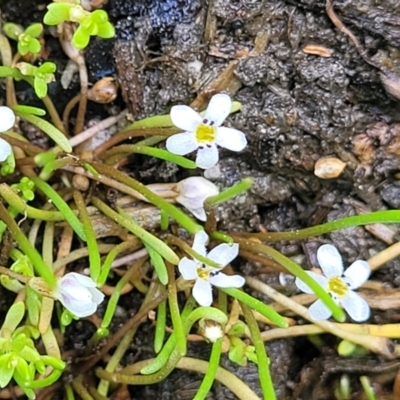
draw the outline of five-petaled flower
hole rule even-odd
[[[208,235],[203,231],[198,231],[195,236],[192,248],[201,255],[207,257],[223,267],[221,268],[215,268],[204,264],[200,261],[196,259],[192,260],[185,257],[181,259],[178,265],[179,270],[185,280],[195,280],[192,293],[197,302],[202,306],[210,306],[212,303],[212,285],[223,288],[229,288],[231,287],[238,288],[243,286],[245,282],[244,278],[238,275],[229,276],[221,272],[221,269],[231,262],[238,254],[239,248],[238,244],[231,245],[224,243],[217,246],[207,254],[206,245],[208,242]]]
[[[225,94],[217,94],[212,97],[205,113],[204,118],[191,108],[185,105],[179,105],[172,107],[170,115],[173,124],[186,132],[171,136],[167,139],[166,146],[168,150],[172,153],[180,155],[185,155],[197,149],[196,164],[199,168],[208,169],[217,164],[219,156],[217,146],[218,145],[232,151],[240,151],[244,149],[247,143],[244,133],[238,130],[221,126],[224,121],[230,113],[232,103],[230,97]]]
[[[97,289],[94,281],[89,277],[73,272],[65,274],[62,278],[58,280],[56,289],[53,294],[55,298],[59,300],[63,305],[67,309],[74,315],[80,318],[92,315],[96,311],[98,306],[104,299],[104,294]]]
[[[13,111],[8,107],[4,106],[0,106],[0,132],[4,132],[10,129],[14,126],[15,120],[15,116]],[[0,162],[4,161],[8,158],[12,151],[12,149],[9,143],[3,139],[0,138]]]
[[[323,287],[331,296],[334,301],[342,306],[354,321],[359,322],[367,320],[370,315],[370,308],[366,301],[351,289],[357,289],[366,282],[370,274],[370,266],[366,261],[356,260],[343,274],[343,267],[342,258],[337,249],[333,245],[327,244],[318,248],[317,257],[320,266],[325,276],[309,271],[306,272]],[[318,300],[310,306],[309,311],[311,317],[315,320],[324,320],[329,318],[332,313],[324,304],[321,300]],[[310,294],[314,292],[300,279],[296,277],[296,285],[303,292]]]

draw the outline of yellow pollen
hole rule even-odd
[[[210,271],[208,269],[204,268],[197,268],[197,273],[198,277],[204,280],[208,280],[210,273]]]
[[[345,282],[342,278],[338,276],[334,276],[328,280],[328,292],[332,292],[338,296],[340,297],[344,297],[347,293],[349,289],[348,288]]]
[[[197,141],[200,143],[212,143],[216,140],[215,139],[216,128],[212,126],[201,123],[197,128],[196,133],[195,133]]]

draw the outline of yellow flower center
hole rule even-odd
[[[342,278],[338,276],[334,276],[328,280],[328,292],[332,292],[341,298],[345,296],[349,290],[348,287],[345,282]]]
[[[199,278],[204,280],[208,281],[210,273],[210,271],[206,268],[197,268],[197,274]]]
[[[197,128],[195,133],[196,139],[199,143],[213,143],[215,140],[216,128],[212,126],[201,123]]]

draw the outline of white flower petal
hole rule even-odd
[[[6,160],[11,153],[12,151],[11,145],[6,141],[0,138],[0,162],[2,162]]]
[[[331,312],[319,298],[317,301],[312,304],[309,308],[309,313],[312,319],[317,321],[318,320],[325,320],[329,318],[332,314]]]
[[[192,294],[195,299],[201,306],[205,306],[206,307],[211,305],[213,300],[212,295],[212,288],[210,283],[202,279],[197,279],[193,287]]]
[[[209,280],[211,284],[217,287],[226,288],[238,288],[242,287],[245,283],[245,279],[242,277],[238,275],[227,275],[219,271],[216,275],[210,276]]]
[[[203,229],[195,234],[194,240],[193,242],[192,249],[201,255],[206,256],[207,252],[206,246],[209,242],[209,238],[207,234]]]
[[[185,132],[168,137],[166,143],[166,147],[168,151],[174,154],[181,155],[185,155],[197,149],[198,145],[196,141],[195,136],[192,132]]]
[[[13,111],[8,107],[6,106],[0,106],[0,132],[4,132],[10,129],[14,126],[15,120],[15,115]]]
[[[341,304],[346,311],[354,321],[358,322],[362,322],[366,320],[370,317],[370,308],[367,302],[363,298],[353,291],[349,291],[348,295],[343,299],[341,300]]]
[[[211,99],[207,108],[204,119],[205,123],[210,124],[210,122],[213,122],[213,126],[220,127],[229,114],[231,110],[232,103],[231,99],[228,95],[224,94],[215,94]]]
[[[196,218],[202,221],[206,221],[206,214],[204,208],[204,202],[208,197],[213,196],[219,193],[218,187],[203,177],[189,177],[179,182],[176,186],[177,191],[181,194],[174,199],[192,213]]]
[[[191,280],[196,279],[198,278],[197,271],[197,264],[195,261],[191,260],[186,257],[184,257],[179,261],[178,268],[182,276],[185,280]]]
[[[186,207],[193,215],[195,218],[201,221],[206,221],[207,219],[206,213],[204,208],[197,208],[199,209],[190,208]]]
[[[96,311],[97,307],[104,299],[104,295],[96,287],[96,283],[89,277],[73,272],[67,274],[58,280],[56,289],[54,295],[71,313],[78,317],[85,317],[91,315]]]
[[[60,281],[61,282],[66,278],[72,277],[77,280],[77,282],[83,286],[88,287],[96,287],[96,283],[89,277],[85,275],[80,274],[75,272],[71,272],[69,273],[68,273],[61,278]]]
[[[327,278],[321,274],[317,274],[311,271],[306,271],[307,274],[312,278],[319,283],[322,288],[326,289],[327,283]],[[295,283],[298,289],[305,293],[309,294],[313,294],[314,293],[301,279],[297,278],[296,277]]]
[[[218,150],[215,144],[211,144],[203,147],[199,147],[197,154],[196,161],[196,165],[200,168],[204,169],[208,169],[216,165],[219,159],[219,155]]]
[[[216,139],[215,141],[217,145],[232,151],[241,151],[245,148],[247,144],[247,140],[245,134],[238,130],[230,128],[224,127],[217,128]]]
[[[170,112],[170,116],[173,124],[177,127],[185,131],[194,132],[199,124],[202,122],[202,118],[196,111],[189,107],[185,105],[178,105],[172,107]]]
[[[236,258],[239,252],[239,245],[237,244],[230,245],[226,243],[224,243],[217,246],[210,251],[207,256],[208,258],[224,267],[230,263],[230,262]]]
[[[371,271],[369,264],[365,261],[361,260],[357,260],[344,272],[345,280],[349,285],[350,289],[354,289],[358,288],[364,284],[368,279],[370,275]]]
[[[58,299],[66,309],[68,309],[71,313],[80,318],[85,317],[91,315],[95,312],[97,308],[97,304],[91,301],[91,295],[89,291],[85,287],[85,291],[89,292],[89,297],[84,297],[81,292],[78,296],[77,293],[70,294],[63,291],[59,293]]]
[[[104,295],[101,291],[96,288],[89,288],[88,290],[91,292],[92,296],[92,301],[97,305],[101,304],[103,301],[105,296]]]
[[[320,266],[324,274],[328,278],[335,276],[341,276],[343,272],[343,265],[342,258],[335,246],[328,244],[320,246],[317,252],[317,258]]]

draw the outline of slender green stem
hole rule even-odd
[[[313,291],[324,303],[332,312],[333,317],[340,322],[344,322],[346,317],[344,312],[332,299],[326,291],[297,264],[274,249],[268,246],[249,240],[236,238],[242,249],[257,253],[263,254],[271,258],[279,263],[287,269],[289,273],[299,278],[310,287]]]
[[[54,369],[48,376],[42,379],[29,382],[26,382],[26,386],[29,388],[34,389],[44,388],[49,386],[56,382],[61,376],[63,372],[63,370],[58,369]]]
[[[194,234],[200,230],[203,230],[203,226],[199,225],[186,214],[173,205],[160,197],[153,192],[144,185],[132,178],[114,168],[98,163],[92,163],[92,166],[100,173],[110,177],[130,187],[138,192],[143,196],[151,203],[163,210],[171,216],[189,232]]]
[[[222,337],[213,344],[209,361],[209,367],[195,396],[193,400],[204,400],[209,393],[214,382],[215,378],[219,365],[222,347]]]
[[[137,261],[123,276],[116,285],[114,290],[108,302],[105,314],[101,323],[101,328],[106,329],[108,328],[110,324],[115,313],[116,308],[120,297],[121,290],[130,279],[135,272],[142,266],[147,257],[143,257]]]
[[[390,224],[391,223],[400,223],[400,210],[390,210],[388,211],[379,211],[366,214],[348,217],[309,228],[287,232],[250,233],[240,233],[240,236],[236,233],[232,233],[232,236],[251,237],[256,237],[263,241],[271,242],[289,240],[299,240],[313,236],[317,236],[334,231],[356,226],[378,223]]]
[[[74,198],[79,214],[83,227],[84,235],[86,238],[87,245],[89,252],[89,264],[90,276],[96,283],[98,280],[100,275],[101,263],[99,251],[97,242],[94,230],[92,225],[91,220],[88,214],[85,202],[81,193],[75,190],[73,194]]]
[[[255,400],[261,400],[245,383],[232,373],[221,367],[219,367],[216,374],[216,379],[232,391],[238,399]],[[181,358],[176,366],[177,368],[205,374],[209,367],[209,362],[195,358],[184,357]],[[125,368],[121,371],[127,376],[131,376],[138,373],[139,371],[153,360],[145,360],[136,363]],[[114,382],[117,377],[116,374],[104,374],[105,371],[100,370],[96,370],[96,374],[102,374],[104,378]]]
[[[56,260],[53,265],[53,269],[55,272],[65,265],[66,265],[77,260],[88,256],[89,252],[87,247],[83,247],[72,251],[65,256]],[[100,254],[107,254],[114,250],[117,246],[110,244],[102,243],[98,245]]]
[[[82,379],[82,375],[80,375],[72,381],[72,386],[82,400],[94,400],[94,399],[89,393],[84,385],[83,386]]]
[[[56,280],[51,268],[46,265],[38,252],[31,244],[27,238],[21,230],[18,225],[1,202],[0,203],[0,219],[4,221],[8,227],[14,239],[18,244],[18,246],[25,254],[28,257],[37,273],[48,283],[50,287],[55,287]]]
[[[168,235],[167,240],[167,242],[176,245],[193,258],[198,260],[207,265],[216,268],[222,268],[223,266],[204,256],[198,253],[194,250],[184,241],[173,235]]]
[[[288,322],[274,310],[255,298],[240,290],[235,288],[218,288],[222,291],[235,298],[248,306],[252,309],[258,312],[268,319],[274,324],[279,327],[284,328],[288,328]]]
[[[19,197],[10,186],[3,182],[0,186],[0,194],[5,200],[8,203],[20,214],[24,214],[28,217],[36,220],[51,221],[56,222],[65,220],[65,216],[61,212],[55,211],[41,210],[30,206],[26,204],[24,200]]]
[[[183,326],[183,322],[180,314],[179,309],[177,294],[177,290],[175,282],[175,268],[169,264],[167,268],[169,281],[167,286],[168,296],[168,302],[175,335],[176,339],[176,348],[180,355],[182,356],[186,355],[187,347],[187,340]]]
[[[154,350],[156,354],[158,354],[162,348],[164,343],[166,323],[166,312],[167,308],[166,305],[166,301],[160,303],[157,309],[156,320],[155,336],[154,341]]]
[[[239,182],[231,187],[228,188],[216,195],[208,198],[205,201],[205,205],[213,206],[221,203],[231,199],[236,196],[248,190],[252,185],[254,181],[250,178],[244,178]]]
[[[166,343],[159,353],[155,359],[154,359],[140,370],[141,373],[146,375],[155,373],[163,367],[166,363],[172,352],[176,346],[176,335],[173,331]],[[186,321],[196,304],[193,296],[190,296],[181,314],[182,321]]]
[[[65,129],[63,124],[51,98],[47,95],[40,99],[42,100],[42,101],[46,107],[54,125],[57,129],[65,135]]]
[[[150,246],[145,244],[145,246],[150,257],[151,263],[154,268],[161,283],[165,285],[168,283],[168,275],[167,268],[164,261],[159,252],[154,249],[154,248]]]
[[[133,239],[135,240],[131,240],[123,242],[114,247],[108,254],[102,266],[100,276],[98,280],[98,285],[99,287],[103,286],[107,279],[111,268],[112,263],[117,256],[121,253],[133,247],[137,248],[137,239]]]
[[[35,126],[42,130],[64,151],[68,153],[72,152],[72,148],[68,140],[64,134],[58,129],[56,127],[45,120],[34,115],[19,111],[15,109],[15,113],[23,119],[29,122]]]
[[[162,241],[141,227],[127,214],[120,209],[119,210],[120,214],[117,213],[96,197],[92,197],[92,204],[96,206],[100,211],[122,226],[127,229],[134,234],[141,240],[148,245],[155,249],[168,261],[175,265],[179,263],[179,258],[171,248],[169,247]]]
[[[264,399],[275,400],[276,398],[272,380],[269,369],[270,361],[266,353],[265,346],[261,336],[259,328],[257,323],[250,308],[246,304],[242,303],[241,306],[245,319],[250,331],[252,340],[255,347],[257,357],[258,373],[260,381]]]
[[[367,400],[376,400],[376,395],[374,391],[373,387],[372,387],[368,377],[366,376],[361,376],[360,379],[361,384],[363,388],[364,393]]]
[[[44,232],[43,239],[42,252],[43,260],[47,265],[52,266],[53,264],[53,255],[54,233],[54,223],[52,222],[46,222]]]
[[[64,157],[66,158],[57,159],[45,164],[40,173],[39,178],[45,181],[49,180],[53,172],[68,165],[69,165],[75,161],[70,157]]]
[[[86,241],[86,236],[84,231],[84,227],[77,217],[74,212],[57,192],[48,184],[40,179],[35,177],[29,178],[34,182],[36,187],[42,191],[52,202],[57,209],[64,215],[65,219],[78,236],[84,241]]]
[[[130,327],[124,331],[124,327],[117,332],[114,336],[118,335],[118,345],[109,360],[105,369],[106,371],[111,373],[115,370],[131,344],[134,336],[140,324],[140,320],[143,319],[143,315],[133,324],[135,317],[132,318],[129,325],[125,324]],[[159,291],[160,288],[158,283],[152,282],[138,313],[136,314],[140,316],[142,312],[147,311],[146,314],[155,307],[154,304],[154,298]],[[101,395],[107,396],[107,394],[110,382],[102,379],[99,384],[98,391]],[[165,297],[156,302],[156,307],[160,302],[165,301]]]
[[[165,150],[157,148],[147,146],[137,145],[123,145],[117,146],[111,149],[104,153],[102,157],[108,159],[115,155],[121,155],[124,157],[129,154],[135,153],[142,154],[168,161],[187,169],[197,169],[196,163],[184,157],[177,155],[171,153]]]
[[[168,359],[165,365],[157,372],[150,375],[140,376],[136,376],[120,373],[111,374],[100,368],[96,369],[96,375],[103,379],[123,383],[137,385],[142,385],[153,384],[161,381],[167,377],[172,371],[174,369],[181,358],[178,348],[176,347]],[[191,326],[198,320],[202,318],[211,319],[223,325],[227,323],[227,318],[226,314],[216,308],[208,307],[200,307],[190,313],[184,327],[186,335],[190,330]]]

